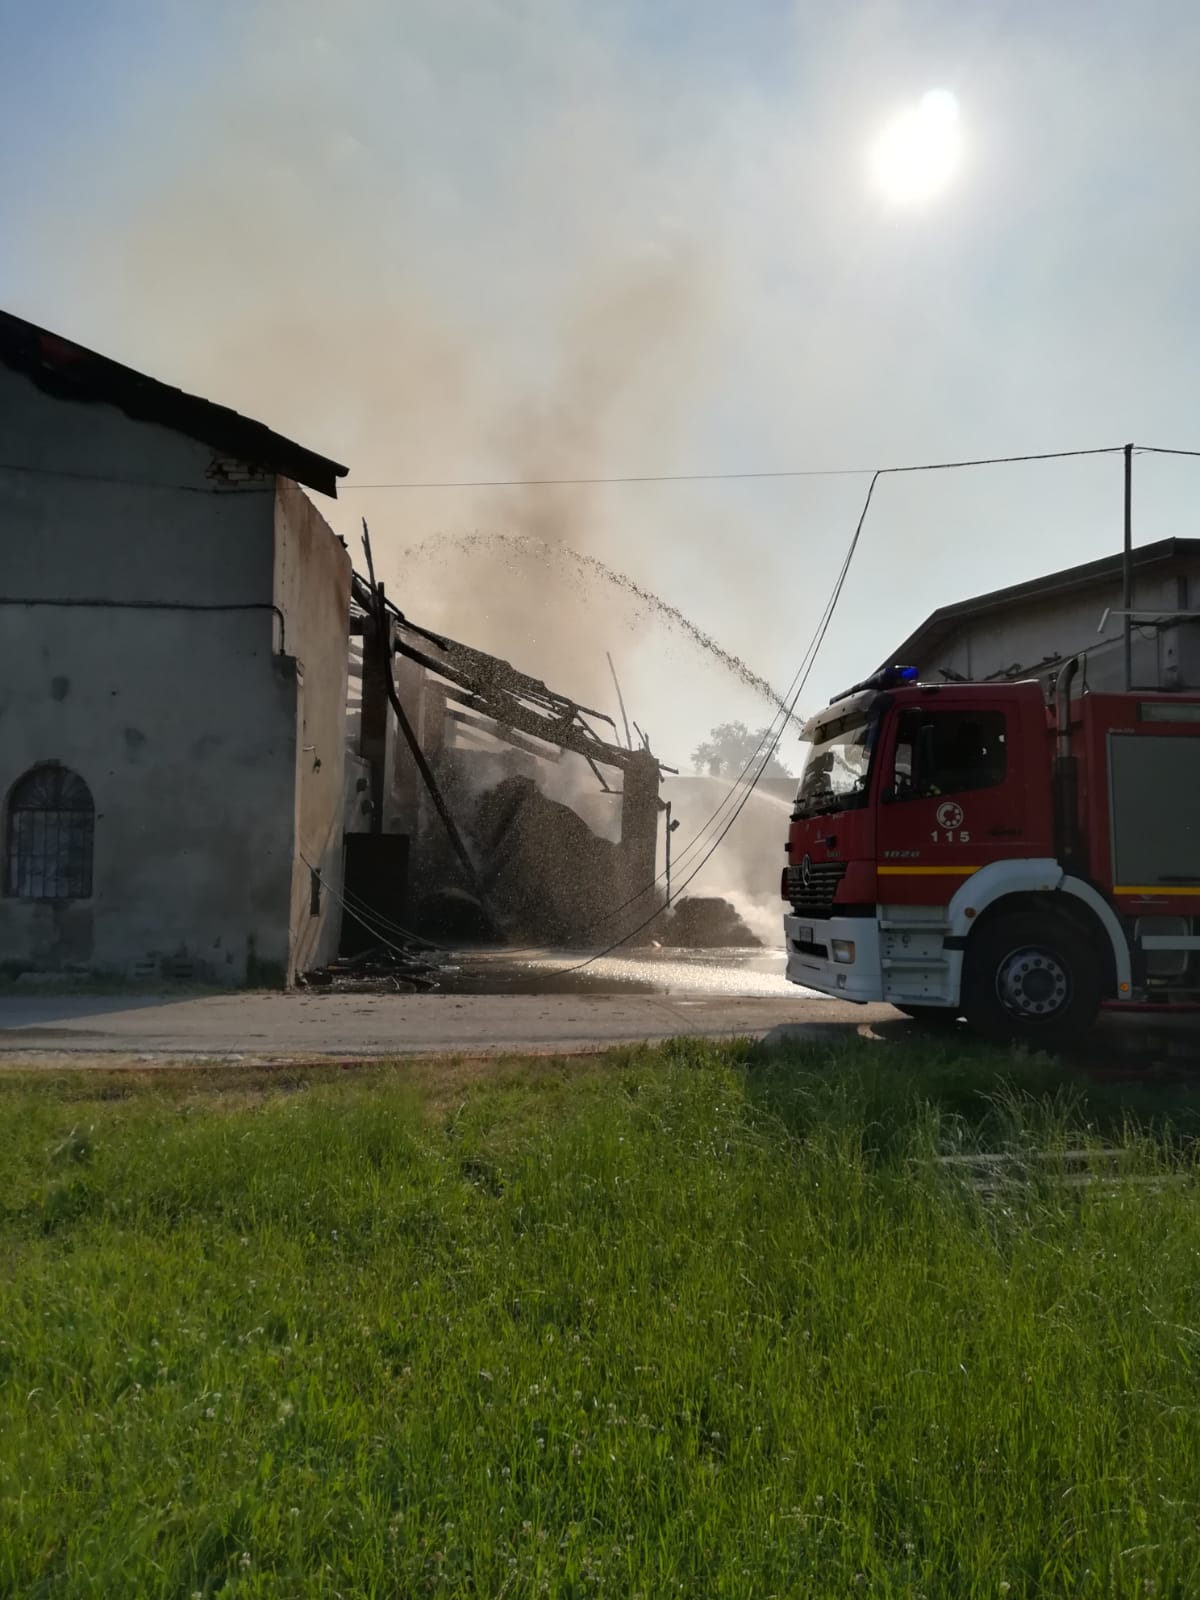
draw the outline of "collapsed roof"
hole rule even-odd
[[[459,723],[526,748],[521,735],[584,757],[604,786],[597,767],[608,766],[622,770],[647,761],[648,745],[644,737],[641,748],[629,748],[618,743],[612,717],[567,698],[497,657],[432,632],[412,622],[390,602],[384,602],[393,628],[393,649],[426,669],[442,682],[447,698],[462,709],[454,714]],[[371,586],[355,574],[353,596],[360,623],[374,611]],[[611,740],[590,724],[604,724],[613,731]]]

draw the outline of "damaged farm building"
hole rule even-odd
[[[416,934],[449,942],[605,947],[623,939],[755,942],[725,902],[684,901],[668,913],[656,879],[663,767],[649,749],[621,743],[611,720],[495,658],[409,622],[373,582],[355,574],[348,549],[303,490],[333,497],[346,468],[227,408],[169,386],[9,314],[0,313],[0,841],[0,979],[34,980],[37,975],[270,986]]]
[[[347,725],[350,740],[357,743],[372,830],[365,839],[347,839],[348,905],[361,913],[359,939],[385,924],[398,902],[417,930],[452,940],[504,939],[564,945],[610,942],[635,934],[662,903],[655,885],[661,765],[648,749],[621,746],[607,715],[572,702],[504,661],[418,627],[361,579],[355,578],[352,630],[360,644],[349,669],[363,689]],[[555,779],[575,804],[552,797]],[[595,827],[579,813],[590,809]]]

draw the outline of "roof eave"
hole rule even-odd
[[[348,468],[303,446],[231,408],[174,387],[10,314],[0,311],[0,363],[26,377],[47,394],[75,403],[110,404],[133,420],[168,428],[262,469],[288,478],[335,499],[338,478],[347,476]]]

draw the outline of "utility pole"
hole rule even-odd
[[[665,804],[666,830],[665,835],[665,869],[666,891],[666,906],[669,910],[671,903],[671,856],[672,834],[680,825],[678,820],[673,821],[671,816],[672,804],[669,800]]]
[[[1124,641],[1124,687],[1127,692],[1133,689],[1133,568],[1132,545],[1132,465],[1134,446],[1131,442],[1124,447],[1124,528],[1123,573]]]

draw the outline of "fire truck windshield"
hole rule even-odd
[[[874,748],[877,719],[869,716],[830,724],[816,733],[804,767],[796,797],[795,812],[796,816],[812,816],[853,809],[865,803],[872,753]]]

